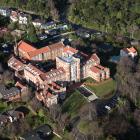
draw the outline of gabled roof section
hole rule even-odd
[[[22,40],[18,43],[18,49],[19,49],[27,53],[30,52],[37,50],[36,48],[31,45],[27,43]]]
[[[98,67],[94,66],[93,66],[89,69],[93,72],[96,73],[100,73],[100,69]]]
[[[96,53],[95,53],[91,56],[91,60],[92,59],[97,62],[97,61],[101,61],[100,60]]]
[[[66,46],[62,43],[64,42],[59,42],[55,43],[47,46],[51,49],[50,50],[60,49],[58,48],[64,48]]]
[[[78,52],[79,51],[69,46],[68,46],[64,48],[63,52],[66,53],[73,53],[74,54]]]
[[[30,58],[34,57],[40,54],[45,53],[50,51],[50,49],[47,45],[47,47],[42,47],[44,48],[37,49],[34,51],[29,52],[28,54]]]

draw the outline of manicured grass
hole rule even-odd
[[[95,125],[91,122],[83,120],[81,120],[78,125],[79,126],[77,126],[79,131],[84,134],[86,135],[92,133],[92,129],[94,128],[93,125]]]
[[[77,115],[79,111],[79,110],[83,105],[87,103],[86,99],[77,91],[76,91],[73,93],[72,94],[64,103],[62,107],[62,109],[63,113],[67,112],[71,117],[73,117]]]
[[[0,113],[6,110],[7,106],[7,104],[0,101]]]
[[[112,95],[116,87],[116,82],[113,80],[109,80],[105,81],[101,83],[99,83],[95,85],[90,84],[86,84],[86,87],[90,89],[91,91],[95,92],[96,95],[101,98],[105,98]],[[84,83],[95,83],[95,81],[90,78],[91,79],[89,79]]]

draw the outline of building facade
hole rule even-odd
[[[46,46],[42,48],[38,49],[31,45],[23,41],[20,41],[14,49],[15,54],[22,58],[32,61],[41,61],[52,60],[56,60],[54,59],[58,56],[61,56],[63,52],[63,48],[66,46],[61,42],[60,42],[50,45]]]

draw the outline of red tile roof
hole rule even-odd
[[[100,73],[100,69],[98,67],[94,66],[93,66],[90,68],[92,72],[96,73]]]
[[[104,70],[106,68],[100,65],[95,66],[102,70]]]
[[[51,50],[49,48],[48,46],[46,47],[42,47],[44,48],[37,49],[34,51],[29,52],[28,54],[30,58],[31,58],[40,54],[45,53]]]
[[[46,95],[47,98],[50,98],[54,96],[54,95],[49,92],[47,92]]]
[[[22,50],[22,51],[27,53],[28,52],[34,51],[37,50],[36,48],[27,43],[23,41],[20,41],[18,44],[18,49]]]
[[[21,89],[25,87],[27,86],[25,86],[18,81],[17,81],[15,85],[17,87],[21,88]]]
[[[96,60],[94,61],[99,61],[100,60],[96,53],[94,53],[91,57],[91,59]]]
[[[66,47],[65,47],[63,51],[66,52],[77,53],[79,51],[69,46]]]
[[[24,54],[26,58],[27,56],[28,59],[32,59],[32,57],[34,57],[40,54],[45,53],[49,51],[57,50],[58,49],[63,48],[66,46],[61,42],[55,43],[39,49],[37,49],[29,44],[23,41],[20,41],[18,45],[18,48],[27,54]]]
[[[133,47],[127,49],[129,50],[129,51],[133,53],[136,53],[138,51]]]
[[[59,42],[49,45],[48,46],[50,49],[51,50],[62,48],[65,48],[65,46],[62,42]]]
[[[129,48],[123,48],[123,52],[124,51],[127,53],[136,53],[138,51],[133,47]]]

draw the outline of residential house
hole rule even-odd
[[[19,16],[19,12],[14,10],[12,10],[10,16],[10,20],[13,22],[18,22]]]
[[[120,57],[123,57],[128,56],[132,58],[133,59],[138,55],[137,50],[133,47],[129,47],[131,48],[125,48],[121,49],[120,53]]]
[[[5,8],[0,8],[0,15],[7,17],[10,16],[11,11],[9,10],[11,9]]]
[[[35,27],[40,28],[44,22],[43,20],[39,19],[34,19],[32,22],[32,23],[34,26]]]
[[[28,15],[24,13],[23,14],[22,12],[18,14],[19,19],[18,17],[19,24],[23,24],[27,25],[28,21]]]
[[[0,97],[6,101],[15,101],[20,100],[21,96],[21,93],[19,89],[15,87],[13,87],[9,88],[2,84],[0,86]]]
[[[57,25],[56,29],[63,30],[67,30],[68,29],[68,25],[66,24],[59,24],[61,25]]]
[[[57,28],[56,27],[56,23],[53,21],[49,22],[48,22],[41,25],[41,29],[48,30]]]

